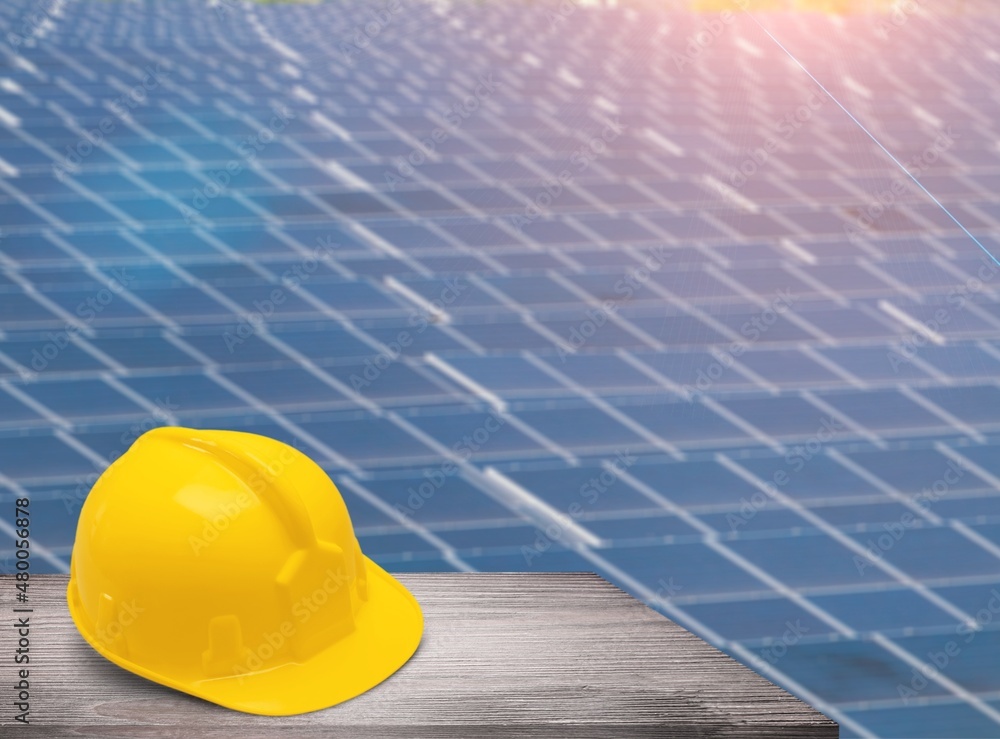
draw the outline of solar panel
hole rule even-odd
[[[553,23],[546,4],[411,2],[364,51],[341,46],[367,12],[361,0],[280,6],[165,0],[66,3],[49,24],[25,24],[39,6],[32,0],[10,0],[0,16],[0,183],[0,498],[33,497],[40,571],[67,570],[77,513],[96,475],[146,428],[169,423],[266,433],[310,452],[342,487],[364,550],[390,570],[596,570],[838,719],[845,736],[996,735],[995,626],[987,625],[946,675],[907,697],[913,670],[988,604],[1000,576],[998,485],[1000,319],[995,264],[844,115],[751,19],[741,14],[695,56],[677,61],[708,16],[666,5],[582,5]],[[929,8],[885,36],[873,15],[763,14],[760,19],[985,245],[997,249],[997,197],[995,16],[972,2],[964,15]],[[13,562],[12,540],[0,541],[0,565]],[[545,503],[528,512],[516,502],[526,496]]]

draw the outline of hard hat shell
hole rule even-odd
[[[343,498],[326,473],[308,457],[287,444],[255,434],[163,427],[146,433],[98,479],[82,508],[73,550],[67,599],[71,616],[83,638],[106,659],[138,675],[232,709],[264,715],[293,715],[332,706],[370,689],[398,670],[417,650],[424,622],[418,602],[400,583],[361,553]]]

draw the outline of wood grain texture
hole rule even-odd
[[[105,737],[256,737],[277,736],[391,739],[400,738],[572,737],[576,739],[632,737],[837,737],[837,724],[597,576],[585,573],[539,574],[446,574],[399,575],[425,609],[425,635],[417,654],[398,673],[374,689],[335,708],[298,716],[273,718],[237,713],[149,682],[105,661],[81,639],[70,619],[65,602],[66,576],[34,576],[31,581],[31,718],[35,731],[48,736]],[[0,586],[4,628],[0,630],[0,736],[12,735],[15,630],[11,628],[14,585],[11,576],[2,576]]]

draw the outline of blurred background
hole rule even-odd
[[[245,430],[292,442],[324,466],[346,498],[363,550],[390,571],[595,571],[841,722],[843,736],[1000,736],[1000,434],[1000,240],[999,21],[991,2],[658,2],[357,0],[281,5],[219,0],[6,0],[0,7],[0,419],[0,566],[13,571],[13,500],[32,498],[34,572],[67,572],[78,512],[98,474],[147,429],[166,424]]]

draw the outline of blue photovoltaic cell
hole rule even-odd
[[[579,5],[552,35],[546,4],[413,2],[348,64],[340,50],[370,10],[362,1],[207,8],[201,0],[69,3],[40,26],[34,0],[9,0],[0,15],[0,38],[28,34],[0,54],[0,498],[32,497],[37,570],[67,570],[78,512],[97,474],[146,428],[170,423],[258,432],[299,445],[338,481],[365,551],[391,570],[597,570],[683,623],[840,721],[843,736],[996,736],[996,622],[989,623],[947,673],[906,704],[898,691],[917,663],[990,603],[1000,585],[1000,337],[999,268],[827,97],[790,133],[780,123],[807,102],[815,85],[747,15],[738,13],[705,55],[676,64],[707,18],[669,3]],[[930,6],[884,38],[875,15],[765,14],[758,19],[881,140],[990,249],[1000,249],[999,81],[975,50],[993,48],[1000,28],[992,8],[969,2],[961,15]],[[157,65],[169,75],[121,118],[112,104]],[[581,541],[533,551],[538,532],[572,515]],[[483,78],[497,83],[474,110],[457,111]],[[919,161],[945,130],[958,134],[933,161]],[[0,532],[0,568],[12,561],[12,540]],[[97,147],[80,135],[102,124],[109,130]],[[794,643],[774,648],[792,624],[804,627]],[[849,39],[851,77],[840,68]],[[895,180],[907,186],[887,205]]]

